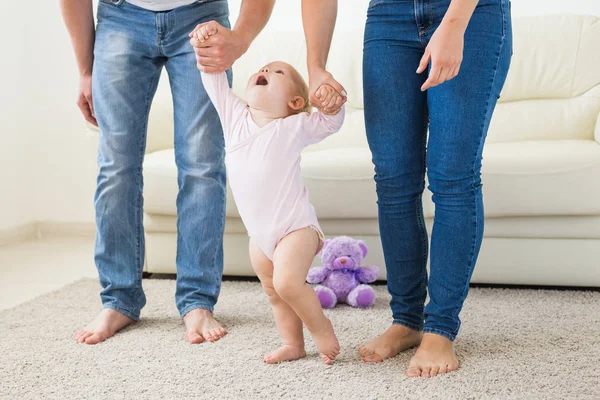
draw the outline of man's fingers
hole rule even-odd
[[[77,104],[79,107],[86,121],[97,127],[98,127],[98,124],[96,120],[92,114],[89,104],[86,100],[85,97],[81,96],[78,101]]]
[[[430,61],[430,54],[428,49],[426,48],[425,52],[421,59],[418,67],[416,71],[417,74],[419,74],[423,72],[427,67]]]
[[[197,64],[199,69],[203,72],[209,74],[214,74],[222,72],[223,70],[220,68],[212,66],[204,66],[200,64]]]
[[[93,102],[91,94],[87,95],[85,95],[85,98],[87,102],[89,108],[92,116],[95,118],[95,114],[94,109]]]
[[[213,58],[204,56],[196,56],[196,59],[197,63],[203,65],[201,66],[210,67],[215,67],[217,66],[215,63]]]

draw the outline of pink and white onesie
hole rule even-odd
[[[225,143],[227,172],[234,199],[241,217],[250,237],[268,258],[272,260],[275,248],[281,239],[291,232],[308,227],[315,229],[323,241],[323,234],[318,222],[315,210],[309,200],[309,195],[300,171],[301,152],[308,145],[317,143],[340,129],[344,118],[344,110],[331,117],[318,111],[310,115],[306,112],[274,120],[262,127],[257,126],[251,116],[248,105],[234,94],[229,87],[225,73],[215,74],[201,73],[204,86],[218,113],[223,127]]]

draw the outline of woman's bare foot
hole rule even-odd
[[[186,327],[186,334],[187,340],[192,344],[202,343],[203,341],[214,342],[220,339],[228,333],[219,322],[214,319],[212,312],[202,309],[193,309],[186,314],[183,319]]]
[[[333,327],[329,319],[325,318],[326,324],[319,330],[311,333],[322,358],[325,364],[331,364],[340,352],[340,345],[334,332]]]
[[[385,359],[393,357],[402,351],[415,346],[419,345],[423,336],[421,332],[414,330],[398,324],[392,324],[385,332],[365,345],[359,346],[359,353],[365,362],[380,362]]]
[[[412,377],[433,377],[438,374],[450,372],[458,369],[459,364],[454,351],[453,342],[446,338],[440,335],[429,333],[425,333],[422,340],[421,344],[412,359],[407,370],[407,376]]]
[[[266,354],[264,357],[264,362],[268,364],[274,364],[285,361],[290,361],[302,358],[306,356],[305,350],[303,345],[298,346],[286,345],[282,345],[281,347],[274,351]]]
[[[136,321],[115,310],[108,308],[104,308],[93,321],[83,328],[76,332],[75,339],[77,343],[96,344],[101,342],[114,335],[118,331],[131,324],[134,324]]]

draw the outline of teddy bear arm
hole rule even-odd
[[[370,283],[374,282],[377,278],[379,274],[379,267],[375,266],[365,266],[361,267],[358,275],[357,278],[360,282],[365,283]]]
[[[311,267],[309,270],[307,278],[307,282],[310,283],[315,284],[320,283],[325,280],[328,276],[329,274],[329,270],[325,267],[320,266],[322,267]]]

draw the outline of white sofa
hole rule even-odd
[[[483,173],[486,224],[485,237],[472,282],[503,284],[600,286],[600,19],[589,16],[562,15],[514,19],[514,53],[511,69],[492,122],[484,152]],[[365,262],[385,266],[378,230],[374,171],[365,136],[362,89],[362,33],[337,31],[334,38],[327,67],[349,92],[345,124],[341,131],[319,144],[305,150],[302,163],[303,174],[326,236],[348,235],[365,240],[371,250]],[[164,78],[151,110],[147,153],[144,165],[145,177],[145,226],[147,250],[146,271],[152,273],[175,273],[177,171],[174,163],[171,96]],[[300,31],[291,32],[262,33],[247,53],[234,66],[234,90],[242,97],[248,76],[260,66],[272,60],[284,60],[296,66],[306,77],[304,37]],[[224,242],[225,260],[224,275],[254,275],[247,254],[247,235],[229,191]],[[424,207],[430,233],[434,207],[428,191],[424,197]],[[385,268],[381,268],[381,279],[385,279]]]

